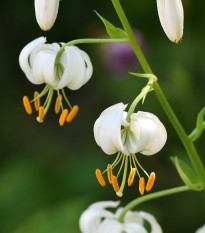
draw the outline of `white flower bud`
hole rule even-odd
[[[50,30],[54,23],[56,19],[58,11],[59,5],[59,0],[35,0],[35,12],[37,21],[39,25],[42,30],[46,31]]]
[[[160,20],[162,26],[164,31],[169,39],[173,42],[177,43],[181,42],[183,34],[184,17],[184,13],[182,4],[181,0],[157,0],[158,13]]]

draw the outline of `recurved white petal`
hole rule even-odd
[[[95,139],[97,143],[102,149],[105,153],[110,154],[112,154],[118,151],[123,151],[123,147],[121,137],[121,121],[123,117],[123,109],[125,105],[121,103],[116,105],[112,106],[104,111],[95,123],[94,128],[94,133]]]
[[[30,54],[36,47],[45,43],[47,38],[41,37],[34,40],[25,46],[21,52],[19,58],[19,63],[21,68],[30,82],[34,84],[41,84],[42,82],[37,81],[33,75],[32,69],[29,63],[29,58]]]
[[[166,129],[165,128],[158,118],[153,114],[145,112],[140,112],[140,111],[131,115],[131,124],[130,128],[134,133],[137,139],[137,150],[135,153],[139,152],[145,155],[151,155],[156,153],[161,150],[164,145],[166,141],[167,137]]]
[[[181,41],[183,35],[184,19],[184,13],[182,4],[181,0],[157,0],[158,16],[159,14],[160,21],[165,33],[171,41],[177,43]]]
[[[136,223],[131,223],[132,222],[128,223],[125,223],[124,226],[124,231],[127,233],[148,233],[147,231],[143,226]]]
[[[98,202],[93,204],[85,211],[83,213],[80,218],[79,224],[82,233],[97,233],[100,227],[100,225],[103,217],[104,218],[108,218],[110,219],[115,217],[115,215],[111,212],[107,210],[104,209],[113,207],[114,208],[118,206],[119,205],[119,201],[113,202],[115,201],[104,201],[102,202]]]
[[[118,222],[117,220],[111,219],[105,219],[101,224],[98,231],[95,233],[122,233],[123,227],[122,223]]]
[[[53,25],[56,19],[58,11],[59,5],[59,0],[35,0],[35,12],[37,21],[41,29],[45,31],[49,30]]]
[[[151,228],[151,233],[162,233],[162,230],[160,226],[156,220],[152,215],[142,211],[140,213],[139,211],[139,215],[144,219],[146,220],[150,223],[152,230]]]

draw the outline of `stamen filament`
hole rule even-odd
[[[67,117],[66,121],[69,122],[71,122],[76,115],[79,109],[79,108],[76,104],[72,109],[71,111]]]
[[[144,193],[145,186],[145,182],[144,177],[141,177],[139,180],[139,191],[142,196]]]
[[[96,173],[95,171],[96,177],[98,181],[101,186],[105,186],[106,184],[102,175],[101,171],[98,169],[96,169]]]
[[[150,175],[149,179],[146,186],[146,191],[150,191],[152,189],[155,179],[155,174],[153,171]]]
[[[117,193],[119,190],[119,185],[117,179],[117,177],[116,176],[112,176],[112,185],[113,187],[115,192]]]
[[[134,180],[134,179],[136,172],[136,168],[132,168],[129,175],[128,180],[128,186],[131,186]]]
[[[70,108],[71,110],[72,108],[72,106],[69,101],[65,93],[64,89],[61,89],[63,96],[65,100]]]
[[[120,153],[118,161],[113,165],[112,163],[112,168],[114,169],[119,163],[122,159],[123,157],[122,153],[121,155]]]
[[[31,103],[38,99],[39,99],[45,95],[47,93],[49,89],[49,85],[46,85],[42,92],[35,98],[29,102]]]
[[[32,110],[29,100],[27,96],[25,96],[24,95],[23,100],[24,107],[26,111],[29,115],[32,114]]]
[[[65,122],[66,118],[68,114],[68,110],[66,109],[64,109],[61,114],[59,120],[60,127],[61,126],[63,126]]]
[[[38,111],[40,106],[40,98],[38,98],[39,94],[39,92],[35,91],[34,94],[34,104],[36,111]]]
[[[44,114],[44,107],[40,106],[39,109],[39,113],[38,120],[41,124],[43,122]]]
[[[120,168],[118,172],[117,177],[119,176],[121,171],[124,164],[125,159],[125,155],[122,155],[123,160],[121,164]]]
[[[138,165],[148,178],[149,178],[149,176],[145,169],[143,168],[136,157],[136,155],[134,155],[134,157]]]
[[[134,159],[135,155],[131,155],[132,157],[133,162],[136,169],[136,171],[138,175],[139,179],[141,177],[139,171],[137,167]]]
[[[112,171],[114,168],[119,162],[121,159],[119,161],[117,161],[120,155],[120,152],[118,152],[117,158],[115,160],[111,165],[112,166]],[[102,174],[104,174],[105,172],[107,172],[108,168],[103,171]],[[115,165],[113,166],[113,165]],[[116,161],[117,161],[117,162]]]
[[[124,188],[126,181],[127,174],[128,160],[128,156],[126,156],[125,163],[124,171],[123,175],[123,179],[119,190],[116,194],[120,197],[122,197]]]
[[[57,95],[58,95],[56,99],[55,108],[55,113],[58,114],[60,110],[60,108],[61,106],[63,111],[62,100],[62,96],[63,95],[59,94],[59,90],[57,90]]]
[[[51,103],[53,95],[54,89],[51,87],[50,87],[46,102],[46,106],[44,112],[44,118],[45,116],[46,115]],[[44,104],[45,106],[45,103]]]
[[[112,171],[112,167],[109,163],[107,166],[107,174],[110,185],[112,182],[112,178],[113,174]]]

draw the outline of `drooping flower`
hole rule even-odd
[[[62,126],[65,121],[70,122],[74,118],[78,111],[78,106],[72,106],[68,100],[64,90],[65,86],[71,90],[77,90],[86,83],[87,83],[91,76],[93,71],[93,68],[89,57],[86,53],[75,46],[67,46],[62,54],[60,59],[59,64],[55,64],[56,55],[61,47],[58,43],[49,44],[45,44],[47,38],[41,37],[36,39],[24,47],[20,54],[19,59],[20,66],[23,71],[30,82],[36,85],[45,83],[46,85],[42,92],[40,94],[36,91],[34,94],[34,99],[30,101],[27,96],[24,96],[23,99],[24,106],[28,114],[32,114],[32,109],[30,103],[34,102],[35,109],[39,112],[37,119],[39,122],[43,122],[43,120],[50,106],[53,96],[55,90],[56,90],[57,96],[55,106],[55,113],[57,114],[62,110],[59,120],[59,124]],[[46,95],[47,95],[46,100],[42,106],[39,100]],[[64,108],[63,102],[65,101],[70,109]]]
[[[125,216],[122,223],[117,220],[119,216],[123,209],[119,207],[115,214],[109,211],[104,208],[116,208],[119,204],[119,202],[109,201],[105,201],[103,202],[99,202],[95,203],[88,207],[88,209],[83,212],[81,216],[79,221],[80,229],[82,233],[119,233],[123,232],[128,233],[149,233],[144,226],[144,219],[150,224],[151,228],[151,233],[162,233],[162,229],[156,220],[151,214],[141,211],[140,212],[134,211],[128,211]]]
[[[58,13],[59,5],[59,1],[61,0],[35,0],[35,9],[36,19],[39,25],[42,30],[46,31],[50,30],[54,23],[56,19]]]
[[[204,225],[198,229],[195,233],[205,233],[205,225]]]
[[[166,142],[167,136],[166,129],[156,116],[147,112],[132,113],[130,123],[126,119],[128,113],[124,111],[127,105],[119,103],[104,110],[100,116],[96,121],[94,127],[94,136],[97,143],[105,153],[109,155],[117,153],[117,156],[115,160],[112,164],[108,164],[107,169],[102,173],[98,168],[96,171],[96,176],[99,182],[103,186],[105,186],[105,181],[102,174],[107,171],[108,180],[112,185],[117,195],[122,197],[123,191],[127,177],[127,171],[130,169],[128,180],[128,186],[132,185],[136,172],[139,177],[139,191],[142,196],[144,193],[144,189],[149,192],[153,185],[155,178],[155,174],[153,171],[149,176],[148,174],[139,162],[136,153],[140,153],[147,156],[152,155],[160,151]],[[121,186],[119,187],[117,179],[123,167],[124,166],[123,176]],[[142,170],[148,178],[148,181],[145,189],[145,179],[141,176],[138,167]],[[113,176],[113,171],[120,162],[122,163],[116,177],[114,174]]]
[[[169,39],[173,42],[177,43],[181,42],[183,34],[184,20],[184,15],[183,6],[181,0],[157,0],[157,5],[159,18],[164,31]]]

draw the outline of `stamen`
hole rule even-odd
[[[40,103],[39,92],[35,91],[34,94],[34,104],[36,111],[38,111],[40,106]]]
[[[41,124],[43,122],[44,114],[44,107],[40,106],[39,109],[39,113],[38,120]]]
[[[71,122],[76,115],[79,109],[79,108],[76,104],[72,109],[71,111],[67,117],[66,121],[69,122]]]
[[[117,179],[117,177],[116,176],[112,176],[112,185],[114,189],[115,192],[118,192],[119,190],[119,185]]]
[[[146,186],[146,191],[150,191],[152,189],[155,179],[155,174],[153,171],[150,175],[149,179]]]
[[[137,158],[136,159],[136,155],[134,155],[134,157],[138,165],[148,178],[149,178],[149,176],[147,172],[146,171],[139,162]]]
[[[61,114],[59,120],[60,127],[61,126],[63,126],[65,122],[66,118],[68,114],[68,110],[66,109],[64,109]]]
[[[134,179],[136,172],[136,168],[132,168],[129,175],[128,180],[128,186],[131,186],[134,180]]]
[[[58,95],[56,99],[55,108],[55,113],[58,114],[60,110],[62,98],[62,95]]]
[[[97,179],[101,186],[105,186],[106,184],[102,175],[101,171],[98,169],[97,168],[95,173],[97,178]]]
[[[112,184],[112,178],[113,174],[112,171],[112,167],[109,163],[107,166],[107,173],[108,179],[110,184]]]
[[[26,111],[29,115],[33,113],[32,112],[31,106],[29,100],[27,96],[25,96],[24,95],[23,100],[24,107]]]
[[[145,182],[144,177],[141,177],[139,181],[139,191],[142,196],[144,193],[145,186]]]

